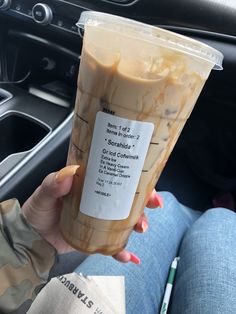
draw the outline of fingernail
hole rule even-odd
[[[154,198],[155,204],[157,207],[163,208],[164,204],[162,197],[157,193],[156,193]]]
[[[75,175],[76,171],[78,170],[80,166],[78,165],[70,165],[72,166],[67,166],[63,168],[58,172],[57,173],[55,177],[55,181],[58,183],[62,182],[63,181],[67,178],[72,176]]]
[[[141,224],[141,228],[143,233],[148,229],[148,225],[146,221],[144,219]]]
[[[138,265],[142,262],[141,261],[135,254],[131,253],[130,254],[130,262],[131,262]]]

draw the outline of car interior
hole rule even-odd
[[[197,39],[219,50],[224,54],[223,71],[212,71],[208,80],[165,168],[157,185],[157,189],[170,191],[183,203],[196,209],[203,210],[212,205],[212,198],[221,193],[236,191],[236,146],[235,115],[236,91],[234,77],[236,70],[236,1],[210,0],[181,0],[177,2],[172,0],[45,0],[41,3],[35,0],[0,0],[0,201],[10,198],[18,198],[21,203],[32,193],[46,175],[63,167],[66,162],[73,116],[73,112],[83,35],[76,25],[81,13],[85,10],[101,11],[126,17],[161,27]]]

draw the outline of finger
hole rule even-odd
[[[144,233],[148,228],[148,220],[145,214],[142,214],[134,228],[135,231],[140,233]]]
[[[138,265],[139,264],[141,263],[141,260],[134,254],[125,250],[122,250],[122,251],[114,255],[113,258],[120,262],[125,263],[131,262]]]
[[[147,203],[147,207],[150,208],[154,208],[158,207],[163,208],[164,205],[162,197],[157,193],[155,189],[154,189],[151,194]]]
[[[66,178],[74,176],[80,167],[79,165],[69,165],[71,166],[67,166],[63,168],[59,171],[57,172],[56,177],[56,182],[58,183],[63,182]]]
[[[72,166],[68,166],[62,169],[58,172],[49,174],[43,181],[41,185],[37,190],[40,195],[36,195],[39,201],[42,200],[43,203],[44,199],[47,202],[61,197],[65,195],[70,191],[73,180],[73,176],[75,175],[79,168],[79,165],[74,165]],[[36,193],[34,192],[33,196]]]
[[[43,210],[46,211],[52,208],[56,201],[61,197],[69,193],[72,185],[73,179],[73,175],[78,171],[79,167],[77,164],[73,166],[68,166],[62,169],[58,172],[49,174],[43,181],[41,185],[33,194],[31,198],[33,199],[34,206]]]
[[[42,183],[41,188],[42,186],[42,192],[52,197],[57,198],[61,197],[69,193],[73,181],[73,177],[77,172],[80,166],[78,165],[73,165],[65,167],[58,172],[57,173],[53,173],[47,176]]]
[[[33,226],[37,226],[37,230],[43,230],[47,228],[47,225],[56,225],[59,220],[60,213],[59,209],[61,204],[60,197],[66,195],[69,191],[71,187],[73,180],[73,176],[79,167],[78,165],[73,167],[69,166],[65,171],[65,167],[58,173],[51,173],[44,179],[42,183],[29,198],[22,207],[23,212],[26,218]],[[59,174],[63,170],[63,177]],[[60,179],[57,183],[58,174]]]

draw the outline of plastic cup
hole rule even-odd
[[[144,209],[148,199],[192,110],[201,91],[212,69],[222,69],[223,55],[218,51],[202,43],[169,31],[120,17],[96,12],[83,12],[77,25],[84,30],[84,36],[79,75],[73,127],[68,156],[68,165],[79,163],[80,167],[75,177],[71,191],[64,200],[61,221],[61,230],[65,240],[77,249],[89,253],[97,252],[108,255],[112,255],[122,250],[126,245],[128,238]]]

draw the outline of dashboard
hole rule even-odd
[[[236,34],[236,2],[233,0],[223,1],[225,0],[185,0],[179,1],[176,8],[176,0],[95,0],[88,1],[84,0],[43,0],[43,2],[32,0],[0,0],[0,12],[4,15],[15,17],[19,19],[51,28],[75,34],[77,33],[77,28],[75,24],[83,10],[94,10],[121,15],[157,25],[185,28],[235,36]]]

